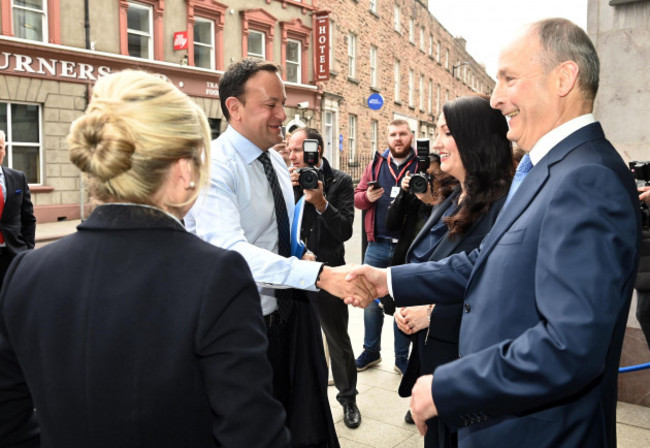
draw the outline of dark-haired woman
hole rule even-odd
[[[437,125],[437,135],[433,148],[439,153],[441,161],[440,169],[458,180],[458,184],[448,183],[435,191],[418,194],[418,199],[436,204],[428,220],[407,251],[406,260],[411,263],[436,261],[456,253],[469,252],[478,247],[494,223],[505,201],[514,172],[511,145],[506,136],[508,129],[506,121],[500,112],[491,108],[487,98],[480,96],[465,96],[445,104]],[[401,331],[414,337],[414,346],[406,372],[400,385],[399,392],[401,396],[409,396],[415,382],[419,376],[432,373],[437,366],[458,358],[458,338],[462,313],[462,304],[452,305],[434,305],[396,309],[395,319]],[[456,433],[451,432],[438,418],[427,421],[428,429],[425,438],[425,447],[457,447]]]

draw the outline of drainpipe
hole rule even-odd
[[[91,49],[90,32],[89,9],[89,0],[84,0],[84,16],[85,38],[86,49]],[[80,219],[83,221],[85,217],[84,184],[83,174],[84,173],[80,172]],[[89,84],[86,84],[86,106],[89,102],[90,88]]]

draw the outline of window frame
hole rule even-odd
[[[349,33],[348,36],[348,78],[357,79],[357,36],[353,33]]]
[[[280,22],[281,36],[281,64],[286,68],[288,63],[287,58],[287,50],[290,40],[299,44],[299,58],[297,70],[297,81],[291,81],[287,79],[288,70],[283,71],[283,79],[290,82],[305,83],[309,78],[309,64],[305,61],[309,61],[309,49],[312,32],[312,28],[308,27],[302,23],[303,22],[297,18],[293,20]]]
[[[14,167],[14,151],[15,147],[38,147],[38,166],[37,171],[38,182],[28,182],[29,185],[43,185],[44,181],[43,176],[44,172],[43,167],[44,162],[43,125],[43,111],[44,105],[40,103],[35,103],[20,101],[2,100],[0,104],[4,104],[6,108],[6,112],[5,147],[6,154],[4,161],[6,161],[6,166],[10,168],[19,169],[28,175],[30,171],[21,169],[24,167]],[[8,132],[11,128],[12,118],[12,105],[19,105],[36,106],[38,109],[38,142],[20,142],[18,143],[14,142],[13,132]]]
[[[378,55],[378,48],[372,44],[370,47],[370,59],[369,63],[370,75],[370,87],[377,88],[378,86],[378,69],[377,65]]]
[[[192,52],[193,56],[192,65],[196,66],[196,50],[197,42],[199,47],[208,48],[210,49],[210,62],[209,67],[204,67],[202,68],[215,69],[216,63],[215,57],[216,53],[215,43],[216,27],[214,20],[207,18],[196,16],[193,28],[193,31],[196,27],[196,23],[201,22],[210,23],[210,32],[211,44],[209,45],[205,43],[196,41],[194,32],[193,35],[193,50]]]
[[[264,35],[264,60],[273,61],[273,43],[275,32],[275,27],[277,20],[274,16],[262,9],[256,9],[241,11],[240,14],[242,22],[242,58],[248,57],[248,38],[251,31],[255,31]]]
[[[401,21],[400,14],[400,10],[399,6],[395,4],[394,7],[394,31],[395,31],[401,34],[401,26],[400,19]]]
[[[46,43],[61,44],[60,30],[61,26],[60,21],[60,0],[44,0],[43,4],[46,16],[42,42]],[[0,12],[2,28],[2,35],[10,37],[16,37],[14,30],[13,9],[14,5],[12,0],[0,0]],[[35,40],[25,39],[34,42],[40,42]]]
[[[285,64],[284,62],[286,80],[290,82],[298,83],[302,83],[302,75],[301,71],[302,65],[302,53],[301,55],[302,48],[302,44],[300,40],[294,39],[287,39],[286,49],[291,43],[295,43],[298,47],[298,51],[297,53],[298,61],[290,61],[288,57],[288,51],[286,52],[287,56],[285,56]],[[292,80],[288,78],[289,72],[288,66],[293,63],[296,67],[296,79]]]
[[[408,88],[408,106],[412,108],[416,107],[415,106],[414,101],[414,91],[415,73],[413,69],[409,69]]]
[[[163,24],[164,0],[140,0],[136,1],[128,0],[119,0],[120,10],[119,18],[120,30],[120,55],[129,56],[128,45],[128,10],[131,4],[137,4],[141,6],[151,6],[152,20],[151,41],[153,46],[151,58],[137,58],[147,60],[164,60],[163,35]]]
[[[187,0],[188,23],[187,27],[188,31],[188,64],[195,67],[194,54],[194,25],[197,17],[213,21],[214,29],[213,27],[214,35],[213,39],[214,47],[213,51],[214,69],[219,70],[224,70],[225,66],[224,57],[224,30],[227,7],[217,2],[206,2],[202,0]]]
[[[400,102],[400,96],[401,92],[400,83],[400,73],[401,69],[399,60],[395,60],[394,65],[394,101],[396,102]]]
[[[378,120],[371,120],[371,128],[370,132],[371,132],[370,138],[371,148],[371,154],[375,154],[378,150],[378,142],[379,136],[378,138],[379,127]]]
[[[353,163],[355,160],[357,152],[357,134],[358,122],[357,115],[353,114],[348,114],[348,144],[349,150],[348,159],[350,163]]]
[[[153,35],[154,20],[153,17],[153,9],[151,5],[142,4],[138,2],[130,1],[129,4],[129,9],[127,12],[127,42],[131,34],[134,35],[147,38],[147,57],[139,56],[134,56],[129,53],[129,56],[147,60],[154,60]],[[128,12],[136,10],[146,10],[148,17],[148,24],[151,31],[147,33],[143,31],[129,28],[128,25]]]
[[[248,34],[247,41],[247,47],[246,58],[258,58],[264,60],[266,59],[266,35],[263,31],[255,30],[251,30]],[[250,49],[248,44],[251,34],[259,35],[261,36],[262,42],[261,47],[262,53],[258,54],[256,53],[252,53]]]

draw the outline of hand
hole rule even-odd
[[[384,193],[384,189],[380,187],[381,188],[374,188],[366,190],[366,196],[368,200],[372,203],[376,202],[383,194]]]
[[[639,195],[639,199],[644,202],[646,203],[646,205],[650,206],[650,186],[642,186],[644,187],[639,187],[638,190],[641,194]]]
[[[305,189],[303,192],[306,202],[311,203],[316,208],[319,213],[323,213],[327,206],[327,201],[324,196],[323,184],[322,181],[318,181],[318,189],[309,190]]]
[[[410,408],[413,419],[421,435],[424,436],[427,430],[426,421],[438,415],[437,408],[433,400],[432,391],[431,393],[432,387],[433,375],[427,375],[419,377],[413,388],[411,393]]]
[[[429,205],[435,205],[431,188],[431,184],[427,181],[427,189],[425,193],[415,193],[415,196],[422,202]]]
[[[371,303],[374,298],[383,296],[388,294],[387,277],[387,270],[375,268],[368,265],[363,265],[361,266],[353,267],[349,272],[345,278],[345,280],[349,282],[362,279],[374,290],[374,294],[368,301],[360,300],[356,300],[351,297],[343,297],[346,304],[352,304],[353,306],[365,308]]]
[[[344,299],[345,303],[357,302],[360,303],[369,303],[378,296],[372,285],[365,278],[360,277],[353,281],[346,281],[348,272],[356,266],[351,265],[347,265],[334,268],[325,266],[316,285],[318,288],[326,290],[333,295]]]
[[[299,185],[299,174],[298,169],[294,166],[290,166],[289,169],[292,184],[294,187]]]
[[[313,253],[309,251],[306,251],[302,257],[301,259],[307,261],[316,261],[316,255]]]
[[[403,178],[401,182],[401,188],[406,191],[408,192],[409,190],[410,184],[410,180],[411,176],[408,172]]]
[[[405,334],[410,335],[422,330],[428,328],[430,320],[429,306],[425,305],[423,306],[416,306],[397,309],[394,315],[398,328]]]

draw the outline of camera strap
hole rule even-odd
[[[399,174],[400,175],[396,175],[395,172],[392,167],[391,162],[391,154],[389,154],[388,157],[388,168],[391,174],[395,180],[396,181],[396,185],[399,185],[400,180],[403,176],[404,174],[413,163],[417,161],[417,158],[412,159],[408,164],[407,162],[405,166],[402,170]]]

